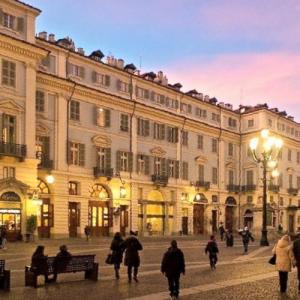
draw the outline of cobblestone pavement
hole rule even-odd
[[[92,299],[108,300],[133,298],[141,300],[151,300],[168,299],[167,282],[160,272],[160,264],[162,256],[169,244],[170,238],[146,238],[141,240],[145,249],[141,252],[141,259],[142,263],[139,275],[139,283],[127,283],[125,267],[121,266],[121,278],[118,282],[113,276],[113,268],[104,263],[110,243],[109,239],[94,240],[87,242],[81,239],[67,240],[48,240],[31,243],[21,243],[9,244],[7,250],[0,250],[0,259],[5,259],[7,263],[7,268],[11,270],[11,293],[0,292],[0,299],[63,299]],[[267,262],[271,255],[271,247],[261,248],[255,243],[251,244],[248,256],[243,254],[242,242],[237,238],[234,248],[226,248],[223,242],[219,242],[220,252],[219,261],[216,271],[210,271],[207,258],[204,253],[204,248],[206,241],[190,237],[186,238],[179,237],[178,242],[179,246],[184,252],[186,260],[186,275],[181,278],[181,299],[240,299],[244,300],[251,299],[281,299],[278,294],[278,278],[273,266],[269,265]],[[99,281],[95,283],[87,280],[83,280],[83,273],[63,274],[59,276],[58,283],[45,285],[40,277],[40,285],[37,289],[24,287],[24,266],[30,263],[30,257],[37,244],[45,244],[46,254],[53,255],[57,252],[58,246],[64,243],[67,244],[71,253],[76,254],[85,254],[92,253],[97,255],[96,259],[99,263]],[[293,272],[290,277],[288,297],[283,299],[297,299],[296,276]]]

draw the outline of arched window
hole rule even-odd
[[[233,197],[229,197],[226,199],[226,203],[225,204],[230,206],[234,206],[237,205],[236,201]]]
[[[43,180],[39,180],[39,183],[37,187],[39,191],[39,194],[50,194],[50,191],[48,186]]]
[[[109,193],[105,187],[103,185],[99,184],[95,184],[90,190],[90,197],[102,199],[108,199],[110,198]]]

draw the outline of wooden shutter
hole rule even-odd
[[[113,211],[114,211],[113,207],[109,207],[108,223],[109,228],[110,227],[113,227]]]
[[[80,67],[79,70],[79,74],[82,79],[86,78],[85,77],[85,68],[84,67]]]
[[[149,99],[149,90],[145,89],[144,92],[144,97],[145,99]]]
[[[71,63],[67,63],[67,74],[70,75],[71,74],[72,76],[73,72],[73,67],[74,67]]]
[[[110,76],[109,75],[105,75],[105,86],[108,86],[106,87],[110,86]]]
[[[170,100],[169,97],[166,97],[165,99],[165,103],[168,108],[170,104]]]
[[[43,150],[43,157],[49,159],[50,157],[50,137],[48,136],[42,136],[41,138],[43,147],[42,152]]]
[[[179,104],[178,100],[175,100],[175,109],[178,109],[179,108]]]
[[[157,123],[153,123],[153,138],[156,139],[157,139],[157,130],[156,129],[158,125]]]
[[[161,124],[160,127],[160,134],[161,140],[164,140],[165,138],[165,125]]]
[[[170,164],[172,160],[168,159],[166,159],[166,176],[167,174],[170,178],[171,177],[170,174],[171,176],[170,169]]]
[[[93,71],[92,72],[91,76],[92,78],[92,82],[95,83],[97,82],[97,72]]]
[[[0,7],[0,25],[3,25],[4,21],[4,14],[2,9]]]
[[[130,152],[128,154],[128,171],[131,172],[133,171],[133,154],[134,153]]]
[[[84,166],[85,164],[85,145],[83,144],[79,144],[79,164],[80,166]]]
[[[145,168],[145,175],[149,175],[150,173],[150,157],[145,155],[144,154]]]
[[[152,91],[150,94],[150,99],[151,101],[155,101],[155,93]]]
[[[179,168],[180,162],[179,161],[175,161],[175,178],[179,178]]]
[[[163,105],[165,104],[165,96],[164,95],[160,95],[160,104]]]
[[[48,207],[48,225],[49,227],[53,227],[54,225],[54,206],[53,204],[49,204]]]
[[[121,80],[118,79],[116,83],[117,90],[120,91],[121,89]]]
[[[23,31],[24,33],[24,24],[25,26],[24,18],[20,17],[18,17],[17,20],[17,31],[22,33]]]
[[[109,109],[105,109],[104,111],[105,115],[105,127],[110,127],[110,110]]]
[[[116,169],[118,173],[121,169],[121,151],[117,151],[116,154]]]
[[[111,148],[105,148],[105,165],[107,170],[111,168]]]
[[[167,171],[166,166],[167,168],[166,163],[166,159],[165,158],[161,158],[161,166],[162,174],[160,175],[167,175]]]
[[[71,164],[71,142],[69,141],[67,141],[67,164]]]
[[[136,163],[136,172],[139,173],[140,171],[140,167],[139,169],[140,164],[139,166],[139,160],[141,156],[141,155],[138,154],[137,156]]]
[[[189,103],[188,106],[188,113],[192,113],[192,107]]]
[[[168,142],[172,142],[172,128],[168,126],[167,129],[167,140]]]
[[[145,128],[144,129],[144,136],[149,136],[150,134],[150,121],[149,120],[145,120],[144,123]]]

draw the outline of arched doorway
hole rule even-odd
[[[37,185],[38,190],[38,194],[41,201],[40,212],[40,220],[38,224],[38,234],[39,238],[50,238],[50,235],[51,227],[53,227],[54,206],[50,202],[50,190],[48,186],[43,180],[39,180],[38,187]]]
[[[91,235],[99,237],[100,236],[109,236],[109,228],[113,226],[113,208],[109,206],[112,199],[112,194],[110,189],[106,186],[102,184],[96,184],[91,187],[90,193],[90,198],[88,212],[88,223],[91,228]]]
[[[193,211],[193,231],[195,235],[203,234],[204,232],[204,218],[205,204],[207,204],[209,202],[203,193],[197,193],[194,198]]]
[[[246,226],[250,229],[252,229],[253,225],[253,212],[249,209],[247,209],[244,214],[244,226]]]
[[[234,219],[236,207],[236,200],[232,197],[231,196],[227,198],[225,204],[225,229],[230,230],[234,230],[235,224]]]

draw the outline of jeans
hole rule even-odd
[[[280,291],[281,293],[285,293],[287,289],[288,273],[289,272],[279,271],[279,275]]]
[[[180,274],[175,274],[171,276],[167,275],[168,282],[170,294],[171,298],[173,296],[176,296],[176,298],[179,294],[179,284]]]
[[[248,251],[248,242],[243,242],[244,250],[245,253],[249,252]]]
[[[137,266],[129,265],[128,266],[127,271],[128,275],[128,279],[131,280],[132,276],[132,270],[133,268],[134,278],[136,278],[138,273],[138,268]]]
[[[217,255],[218,254],[210,254],[209,257],[210,264],[211,268],[215,267],[216,264],[218,260]]]

